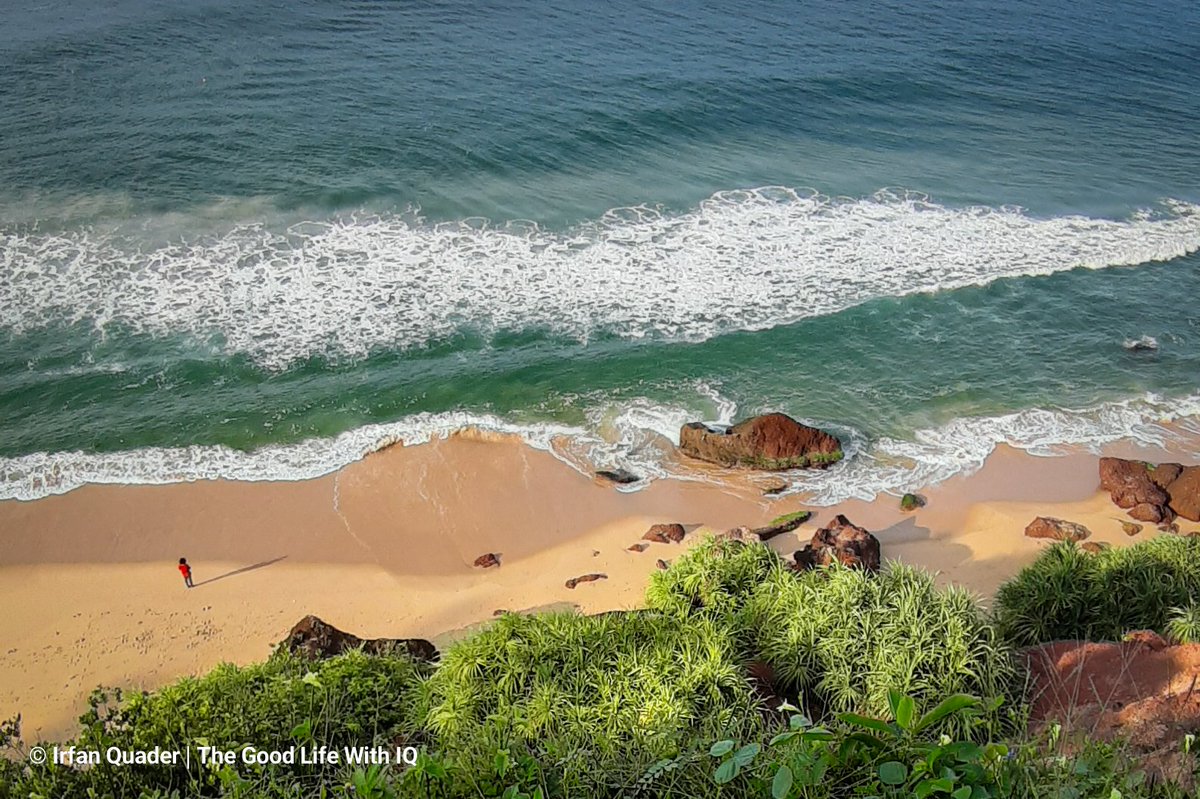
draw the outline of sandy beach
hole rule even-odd
[[[362,637],[424,637],[443,645],[501,611],[574,606],[584,612],[637,607],[658,559],[672,560],[707,532],[763,522],[805,506],[799,497],[767,498],[752,479],[727,475],[720,482],[663,480],[639,492],[621,493],[512,438],[462,434],[417,447],[391,447],[328,476],[309,481],[244,483],[213,481],[161,486],[92,486],[32,502],[0,501],[0,601],[7,610],[0,622],[0,717],[22,714],[26,739],[67,737],[96,684],[147,690],[227,661],[241,664],[263,659],[296,621],[310,613]],[[1097,490],[1095,454],[1042,458],[1002,447],[973,475],[956,478],[923,492],[929,504],[914,513],[902,513],[894,496],[816,509],[813,519],[770,545],[788,555],[837,512],[877,534],[885,557],[917,564],[987,597],[1047,545],[1022,536],[1025,525],[1037,514],[1061,517],[1089,526],[1094,540],[1120,545],[1158,534],[1151,526],[1132,539],[1121,531],[1122,512]],[[628,551],[651,524],[678,521],[690,531],[683,545],[653,544],[642,554]],[[196,589],[184,590],[174,562],[185,555],[195,568]],[[1112,453],[1161,460],[1182,455],[1117,446]],[[502,566],[484,571],[471,565],[477,556],[497,552]],[[599,572],[608,578],[566,589],[567,578]],[[1181,519],[1182,533],[1200,528]]]

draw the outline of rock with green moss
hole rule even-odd
[[[688,456],[729,467],[741,467],[772,471],[808,468],[825,468],[841,460],[845,454],[837,438],[816,428],[805,425],[782,413],[772,413],[747,419],[726,429],[715,429],[698,422],[685,424],[680,432],[680,450]]]
[[[903,511],[908,512],[912,512],[925,505],[925,500],[918,495],[911,493],[905,493],[900,500],[900,506]]]

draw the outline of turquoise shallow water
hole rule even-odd
[[[680,423],[778,408],[834,428],[850,441],[853,458],[827,475],[795,477],[824,500],[915,486],[973,467],[1001,440],[1032,449],[1162,437],[1162,419],[1195,420],[1200,367],[1200,13],[1194,3],[870,3],[637,5],[335,2],[162,4],[60,0],[17,7],[0,38],[0,218],[0,496],[35,497],[90,481],[156,482],[207,477],[294,478],[327,472],[392,439],[415,440],[470,423],[523,433],[580,468],[623,463],[651,477],[668,476],[660,455]],[[1123,345],[1146,335],[1159,349],[1134,353]]]

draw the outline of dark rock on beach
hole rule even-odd
[[[881,553],[879,540],[865,529],[853,524],[843,515],[839,514],[828,526],[817,531],[808,545],[794,554],[796,568],[810,568],[829,565],[836,561],[848,566],[857,567],[873,572],[879,570],[881,563]]]
[[[1102,551],[1110,549],[1110,545],[1105,542],[1097,542],[1089,541],[1081,544],[1080,549],[1091,554],[1097,554]]]
[[[622,469],[614,470],[599,470],[595,472],[595,475],[600,478],[618,484],[629,484],[637,482],[643,478],[629,471]]]
[[[657,559],[656,562],[656,567],[661,570],[666,570],[669,566],[669,562],[663,559]]]
[[[643,552],[647,549],[649,545],[644,542],[639,542],[631,545],[627,547],[627,551],[639,553]]]
[[[1122,522],[1122,529],[1125,534],[1131,537],[1136,535],[1142,531],[1143,527],[1142,525],[1130,522]]]
[[[1036,517],[1024,530],[1025,537],[1063,541],[1079,542],[1090,537],[1091,531],[1086,527],[1080,524],[1051,517]]]
[[[725,430],[717,430],[698,422],[685,424],[680,431],[680,450],[691,457],[729,467],[746,467],[774,471],[799,468],[824,468],[840,460],[844,456],[837,438],[818,429],[804,425],[782,413],[772,413],[747,419]]]
[[[917,510],[925,505],[925,500],[917,494],[907,493],[902,496],[900,503],[901,511],[909,512]]]
[[[279,646],[290,652],[314,660],[332,657],[360,647],[366,654],[381,655],[406,654],[415,660],[434,663],[439,657],[438,651],[431,642],[423,639],[363,639],[340,630],[313,615],[308,615],[295,625]]]
[[[657,524],[652,526],[643,536],[643,540],[659,543],[678,543],[682,541],[685,536],[686,532],[683,526],[677,523],[671,524]]]
[[[473,565],[480,568],[485,568],[498,567],[500,563],[498,555],[495,553],[487,553],[476,558]]]
[[[747,534],[756,538],[760,541],[765,542],[779,535],[793,531],[810,518],[812,514],[808,511],[799,511],[794,513],[781,516],[774,520],[768,525],[762,527],[750,529]]]
[[[600,573],[591,573],[568,579],[565,583],[565,587],[569,589],[574,589],[578,585],[584,583],[591,582],[603,579],[607,579],[607,575]]]

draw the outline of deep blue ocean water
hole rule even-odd
[[[827,474],[794,478],[822,500],[906,489],[973,468],[1001,441],[1040,452],[1125,438],[1161,439],[1163,419],[1196,425],[1200,388],[1200,5],[1182,0],[735,3],[225,2],[17,2],[0,30],[0,430],[0,497],[35,497],[88,482],[295,478],[327,472],[392,439],[413,441],[471,423],[521,433],[582,469],[623,463],[653,478],[670,475],[665,444],[686,419],[724,420],[778,408],[841,432],[853,457]],[[1156,351],[1125,347],[1150,336]]]

